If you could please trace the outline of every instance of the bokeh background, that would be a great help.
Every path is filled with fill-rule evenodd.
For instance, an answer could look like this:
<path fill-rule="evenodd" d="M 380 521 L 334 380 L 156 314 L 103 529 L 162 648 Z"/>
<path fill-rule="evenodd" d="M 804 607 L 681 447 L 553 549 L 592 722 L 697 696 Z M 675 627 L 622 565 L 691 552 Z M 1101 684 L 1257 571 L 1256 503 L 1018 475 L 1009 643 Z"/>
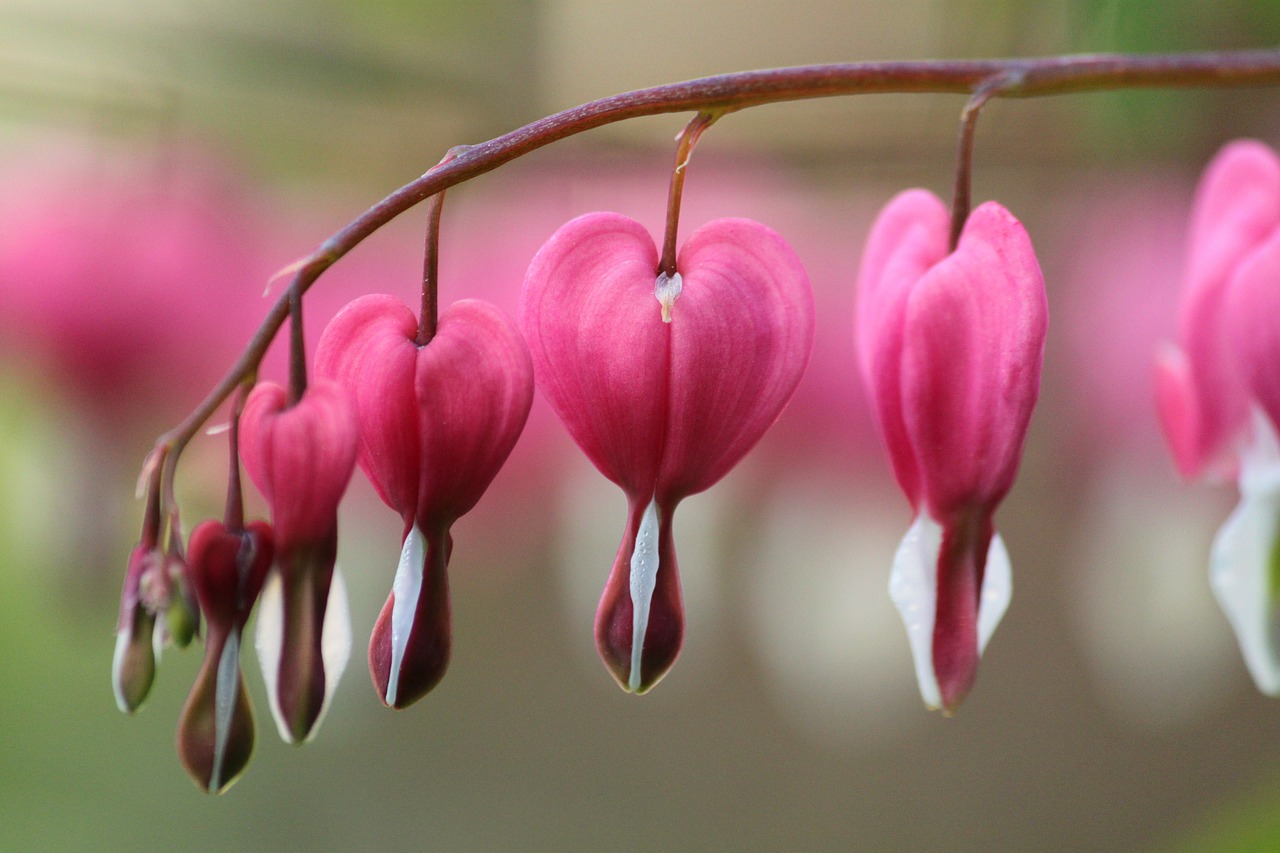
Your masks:
<path fill-rule="evenodd" d="M 701 142 L 686 185 L 685 232 L 718 215 L 753 216 L 786 235 L 807 265 L 816 291 L 820 333 L 812 365 L 790 409 L 738 471 L 680 508 L 677 537 L 690 614 L 685 654 L 661 687 L 639 700 L 618 691 L 593 654 L 590 618 L 623 527 L 623 498 L 581 458 L 539 398 L 523 441 L 479 508 L 454 528 L 455 653 L 449 676 L 429 698 L 401 714 L 380 707 L 359 651 L 388 590 L 398 554 L 399 522 L 358 475 L 343 510 L 341 561 L 351 588 L 358 649 L 317 741 L 299 749 L 280 744 L 267 717 L 255 660 L 245 661 L 259 717 L 259 748 L 247 775 L 221 798 L 204 796 L 185 778 L 172 748 L 175 718 L 199 662 L 199 648 L 167 652 L 151 700 L 133 719 L 117 713 L 108 683 L 119 583 L 141 519 L 133 484 L 144 452 L 216 381 L 265 311 L 268 277 L 457 144 L 480 141 L 559 109 L 619 91 L 729 70 L 827 61 L 1255 47 L 1280 43 L 1280 7 L 1268 0 L 962 0 L 594 3 L 581 0 L 0 0 L 0 849 L 8 851 L 711 850 L 1183 851 L 1280 849 L 1280 705 L 1255 693 L 1205 580 L 1208 542 L 1234 499 L 1230 489 L 1178 483 L 1156 432 L 1149 372 L 1152 348 L 1173 334 L 1188 205 L 1198 170 L 1221 144 L 1240 135 L 1280 142 L 1280 91 L 1106 93 L 989 105 L 978 132 L 974 198 L 998 198 L 1027 224 L 1039 251 L 1052 303 L 1045 383 L 1019 482 L 997 517 L 1014 562 L 1016 594 L 970 699 L 953 720 L 925 712 L 916 693 L 906 639 L 884 589 L 892 551 L 910 519 L 875 438 L 854 367 L 850 315 L 860 245 L 879 206 L 908 185 L 948 193 L 960 97 L 879 96 L 766 107 L 725 118 Z M 484 295 L 513 311 L 526 261 L 561 222 L 591 209 L 618 209 L 660 231 L 672 139 L 684 120 L 673 115 L 616 125 L 552 146 L 450 192 L 442 234 L 442 300 Z M 310 339 L 348 298 L 377 290 L 416 300 L 424 213 L 415 210 L 370 239 L 324 277 L 309 298 Z M 181 498 L 189 524 L 221 509 L 224 437 L 199 440 L 181 465 Z M 264 373 L 284 376 L 278 353 Z"/>

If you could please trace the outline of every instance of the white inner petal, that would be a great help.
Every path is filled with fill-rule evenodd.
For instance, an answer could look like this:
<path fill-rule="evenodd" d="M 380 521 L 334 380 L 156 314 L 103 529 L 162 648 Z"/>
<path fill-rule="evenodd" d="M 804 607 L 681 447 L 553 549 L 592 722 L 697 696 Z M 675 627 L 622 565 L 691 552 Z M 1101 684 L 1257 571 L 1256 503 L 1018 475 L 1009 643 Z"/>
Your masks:
<path fill-rule="evenodd" d="M 404 542 L 393 584 L 393 605 L 391 623 L 392 640 L 391 647 L 392 656 L 386 691 L 385 702 L 389 705 L 395 705 L 398 689 L 398 678 L 412 628 L 421 590 L 426 547 L 425 538 L 416 523 Z"/>
<path fill-rule="evenodd" d="M 941 539 L 941 526 L 922 513 L 915 520 L 904 537 L 896 552 L 889 580 L 889 594 L 902 619 L 908 635 L 920 692 L 925 704 L 932 709 L 941 707 L 940 691 L 932 660 L 932 640 L 936 609 L 936 568 Z"/>
<path fill-rule="evenodd" d="M 988 641 L 1007 610 L 1011 600 L 1012 586 L 1011 567 L 1007 550 L 999 533 L 994 533 L 988 552 L 985 565 L 979 608 L 977 629 L 978 633 L 979 654 L 983 652 Z"/>
<path fill-rule="evenodd" d="M 219 660 L 216 675 L 214 711 L 215 737 L 213 760 L 209 789 L 216 792 L 222 787 L 222 771 L 239 685 L 239 669 L 240 633 L 233 630 L 228 638 Z"/>
<path fill-rule="evenodd" d="M 279 572 L 273 569 L 268 574 L 259 598 L 255 635 L 255 647 L 268 697 L 268 703 L 281 738 L 288 743 L 294 742 L 289 727 L 280 710 L 278 687 L 279 671 L 283 640 L 283 590 Z"/>
<path fill-rule="evenodd" d="M 889 594 L 906 628 L 922 699 L 930 709 L 941 708 L 940 691 L 932 659 L 932 648 L 936 611 L 937 566 L 942 537 L 942 526 L 922 513 L 915 520 L 898 547 L 889 580 Z M 1007 550 L 998 533 L 993 535 L 988 551 L 978 612 L 978 642 L 980 654 L 1008 607 L 1011 597 L 1011 571 Z"/>
<path fill-rule="evenodd" d="M 332 577 L 321 638 L 321 653 L 325 676 L 325 694 L 320 711 L 306 741 L 314 738 L 330 706 L 338 684 L 348 662 L 352 647 L 352 635 L 347 588 L 341 570 L 335 565 Z"/>
<path fill-rule="evenodd" d="M 629 587 L 633 608 L 633 637 L 631 655 L 631 664 L 628 684 L 631 691 L 637 691 L 641 684 L 643 642 L 647 631 L 651 601 L 655 589 L 659 562 L 658 548 L 659 524 L 655 498 L 644 511 L 636 538 L 630 565 Z"/>
<path fill-rule="evenodd" d="M 122 669 L 131 644 L 132 632 L 131 627 L 127 625 L 118 630 L 113 656 L 112 673 L 113 691 L 118 708 L 123 712 L 129 713 L 130 709 L 124 693 L 122 679 Z"/>
<path fill-rule="evenodd" d="M 1274 429 L 1265 415 L 1255 412 L 1252 442 L 1241 452 L 1240 501 L 1215 538 L 1211 551 L 1210 582 L 1215 595 L 1234 630 L 1248 669 L 1259 690 L 1268 695 L 1280 695 L 1280 657 L 1277 653 L 1280 637 L 1280 615 L 1270 587 L 1271 559 L 1277 536 L 1277 523 L 1280 518 L 1280 454 Z"/>
<path fill-rule="evenodd" d="M 268 696 L 268 703 L 282 740 L 289 743 L 295 742 L 289 726 L 280 709 L 278 683 L 284 631 L 283 620 L 284 609 L 283 588 L 279 572 L 273 569 L 268 575 L 259 599 L 255 639 L 255 646 Z M 335 566 L 332 577 L 321 636 L 321 662 L 325 672 L 325 694 L 320 712 L 306 740 L 314 737 L 327 710 L 350 655 L 352 641 L 347 590 L 341 571 Z"/>
<path fill-rule="evenodd" d="M 674 303 L 681 293 L 682 289 L 682 276 L 677 272 L 669 277 L 664 271 L 657 275 L 655 290 L 655 295 L 661 306 L 661 315 L 664 323 L 672 323 L 672 314 Z"/>

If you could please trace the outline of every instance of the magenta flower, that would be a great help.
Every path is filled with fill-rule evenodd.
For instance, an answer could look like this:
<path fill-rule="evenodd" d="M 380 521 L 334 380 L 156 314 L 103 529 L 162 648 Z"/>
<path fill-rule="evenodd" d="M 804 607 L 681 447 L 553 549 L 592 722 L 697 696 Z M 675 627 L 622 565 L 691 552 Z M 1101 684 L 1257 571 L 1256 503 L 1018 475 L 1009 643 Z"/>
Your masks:
<path fill-rule="evenodd" d="M 897 479 L 917 515 L 896 555 L 889 590 L 907 626 L 922 696 L 928 706 L 953 712 L 973 685 L 981 651 L 1007 606 L 1011 588 L 1008 555 L 993 525 L 994 512 L 1014 481 L 1029 419 L 1038 395 L 1047 313 L 1042 277 L 1026 230 L 1002 207 L 989 201 L 971 213 L 954 252 L 948 252 L 949 214 L 941 202 L 928 191 L 912 190 L 895 197 L 880 215 L 868 239 L 861 268 L 856 324 L 861 367 Z"/>
<path fill-rule="evenodd" d="M 232 530 L 219 521 L 206 521 L 193 530 L 188 551 L 188 573 L 207 624 L 204 660 L 180 716 L 177 735 L 178 752 L 186 770 L 203 789 L 219 794 L 245 770 L 254 746 L 254 722 L 239 663 L 242 632 L 274 558 L 271 528 L 264 522 L 252 522 L 242 530 Z"/>
<path fill-rule="evenodd" d="M 1280 696 L 1280 579 L 1275 572 L 1280 513 L 1280 330 L 1276 324 L 1280 300 L 1280 160 L 1265 144 L 1240 140 L 1225 147 L 1206 170 L 1197 193 L 1193 215 L 1188 275 L 1181 315 L 1182 350 L 1166 349 L 1158 363 L 1158 400 L 1163 423 L 1178 466 L 1185 476 L 1236 475 L 1241 501 L 1214 540 L 1210 567 L 1210 585 L 1234 629 L 1248 669 L 1261 692 Z"/>
<path fill-rule="evenodd" d="M 527 348 L 511 321 L 491 304 L 474 299 L 456 302 L 440 316 L 435 336 L 424 346 L 417 345 L 418 320 L 406 306 L 391 296 L 371 295 L 354 300 L 329 323 L 317 347 L 316 370 L 350 390 L 359 423 L 358 462 L 382 498 L 404 521 L 404 543 L 392 590 L 373 631 L 369 651 L 370 670 L 381 699 L 390 707 L 405 708 L 434 688 L 445 672 L 451 648 L 451 620 L 446 571 L 452 547 L 450 525 L 475 506 L 516 443 L 532 402 L 533 376 Z"/>
<path fill-rule="evenodd" d="M 1156 369 L 1158 411 L 1180 473 L 1189 480 L 1202 475 L 1232 476 L 1235 472 L 1238 441 L 1248 422 L 1248 396 L 1236 372 L 1231 348 L 1234 332 L 1227 327 L 1223 309 L 1226 291 L 1251 255 L 1280 228 L 1280 161 L 1263 143 L 1240 140 L 1225 147 L 1209 165 L 1197 191 L 1189 241 L 1188 268 L 1179 324 L 1179 347 L 1168 346 L 1159 353 Z"/>
<path fill-rule="evenodd" d="M 792 394 L 808 360 L 813 338 L 813 303 L 807 277 L 797 257 L 776 233 L 750 220 L 720 219 L 698 229 L 681 248 L 674 277 L 658 273 L 658 252 L 642 225 L 616 213 L 591 213 L 560 227 L 533 259 L 523 286 L 520 322 L 531 349 L 537 384 L 588 458 L 627 494 L 627 525 L 596 616 L 595 637 L 600 656 L 623 689 L 643 694 L 669 670 L 680 650 L 685 622 L 671 525 L 674 509 L 684 497 L 707 489 L 727 473 L 774 422 Z"/>
<path fill-rule="evenodd" d="M 332 382 L 315 381 L 296 404 L 286 407 L 286 390 L 272 383 L 259 383 L 247 398 L 241 418 L 241 456 L 244 467 L 271 507 L 275 536 L 275 558 L 262 595 L 256 641 L 272 709 L 282 738 L 291 743 L 309 739 L 322 718 L 350 652 L 350 630 L 345 588 L 335 569 L 337 545 L 337 508 L 354 469 L 357 445 L 357 423 L 345 391 Z"/>

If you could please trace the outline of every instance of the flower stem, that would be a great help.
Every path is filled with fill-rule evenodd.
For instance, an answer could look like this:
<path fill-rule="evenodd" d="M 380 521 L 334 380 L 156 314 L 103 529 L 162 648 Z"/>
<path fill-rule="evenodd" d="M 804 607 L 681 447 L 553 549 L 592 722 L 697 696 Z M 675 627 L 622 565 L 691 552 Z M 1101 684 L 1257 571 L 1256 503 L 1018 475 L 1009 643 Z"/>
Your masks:
<path fill-rule="evenodd" d="M 443 189 L 430 197 L 424 253 L 423 281 L 419 325 L 415 343 L 420 347 L 427 345 L 436 334 L 438 315 L 438 253 L 439 229 L 445 192 Z M 452 160 L 460 153 L 466 150 L 466 146 L 459 146 L 450 150 L 435 168 Z"/>
<path fill-rule="evenodd" d="M 685 127 L 678 136 L 675 162 L 670 183 L 663 248 L 657 273 L 664 274 L 670 277 L 676 275 L 677 243 L 678 223 L 686 169 L 694 148 L 702 134 L 719 118 L 722 112 L 700 111 Z"/>
<path fill-rule="evenodd" d="M 299 278 L 295 278 L 290 287 L 287 294 L 290 323 L 289 379 L 287 403 L 289 407 L 296 405 L 305 393 L 307 385 L 307 375 L 302 306 L 302 293 L 304 288 Z"/>
<path fill-rule="evenodd" d="M 239 447 L 239 429 L 241 414 L 252 383 L 244 383 L 240 387 L 234 406 L 229 427 L 229 469 L 224 522 L 228 530 L 239 531 L 244 530 L 244 514 L 238 451 Z"/>
<path fill-rule="evenodd" d="M 971 208 L 971 186 L 972 156 L 977 120 L 982 107 L 994 96 L 1002 92 L 1007 92 L 1017 86 L 1021 81 L 1017 75 L 1005 73 L 995 76 L 984 82 L 975 90 L 962 111 L 960 125 L 951 216 L 951 229 L 949 239 L 949 251 L 954 252 Z"/>

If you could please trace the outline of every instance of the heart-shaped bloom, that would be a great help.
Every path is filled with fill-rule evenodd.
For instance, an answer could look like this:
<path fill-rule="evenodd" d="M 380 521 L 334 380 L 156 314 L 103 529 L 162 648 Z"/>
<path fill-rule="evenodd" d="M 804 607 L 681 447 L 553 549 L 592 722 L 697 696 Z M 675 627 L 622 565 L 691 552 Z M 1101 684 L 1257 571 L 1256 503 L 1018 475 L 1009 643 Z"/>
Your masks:
<path fill-rule="evenodd" d="M 923 189 L 901 193 L 882 211 L 868 239 L 860 275 L 856 325 L 860 363 L 897 480 L 910 501 L 916 517 L 896 555 L 889 590 L 906 624 L 923 698 L 928 706 L 953 711 L 972 687 L 981 651 L 1007 606 L 1011 588 L 1008 556 L 992 522 L 995 510 L 1013 483 L 1031 413 L 1038 395 L 1047 313 L 1043 281 L 1029 238 L 1019 222 L 1000 205 L 989 202 L 972 211 L 954 252 L 948 252 L 949 216 L 942 202 Z"/>
<path fill-rule="evenodd" d="M 513 323 L 489 302 L 462 299 L 441 314 L 434 337 L 424 347 L 416 344 L 418 321 L 411 310 L 393 296 L 368 295 L 351 302 L 329 323 L 317 347 L 316 371 L 349 389 L 359 422 L 358 462 L 384 501 L 404 519 L 404 545 L 393 588 L 374 628 L 369 650 L 371 675 L 385 705 L 406 708 L 433 688 L 445 673 L 451 648 L 451 622 L 447 575 L 453 522 L 474 507 L 514 447 L 529 413 L 534 382 L 528 351 Z"/>
<path fill-rule="evenodd" d="M 803 266 L 780 236 L 758 223 L 742 219 L 718 219 L 697 230 L 680 249 L 675 276 L 658 273 L 657 247 L 642 225 L 622 215 L 601 212 L 584 215 L 562 226 L 533 258 L 522 291 L 520 322 L 531 349 L 537 384 L 590 461 L 627 494 L 628 522 L 595 619 L 596 646 L 606 665 L 623 689 L 643 694 L 669 670 L 683 642 L 684 617 L 672 530 L 672 515 L 680 499 L 709 488 L 735 465 L 778 417 L 801 377 L 813 344 L 813 298 Z"/>
<path fill-rule="evenodd" d="M 1235 368 L 1232 331 L 1224 315 L 1224 303 L 1229 286 L 1247 260 L 1280 228 L 1280 161 L 1266 145 L 1246 140 L 1227 145 L 1208 166 L 1197 190 L 1189 240 L 1187 274 L 1180 314 L 1178 347 L 1168 346 L 1159 353 L 1156 366 L 1157 402 L 1162 424 L 1179 470 L 1189 480 L 1205 474 L 1230 477 L 1235 473 L 1240 438 L 1249 423 L 1249 399 Z"/>
<path fill-rule="evenodd" d="M 350 628 L 344 584 L 335 570 L 337 547 L 337 507 L 354 471 L 357 447 L 357 426 L 353 409 L 344 389 L 334 383 L 321 380 L 312 383 L 297 403 L 288 407 L 285 390 L 274 383 L 258 383 L 246 400 L 240 423 L 240 447 L 243 466 L 271 507 L 275 538 L 275 561 L 262 594 L 256 641 L 273 713 L 282 738 L 289 742 L 302 742 L 312 735 L 325 711 L 350 653 Z"/>
<path fill-rule="evenodd" d="M 177 733 L 177 747 L 184 766 L 198 785 L 211 793 L 221 793 L 243 772 L 252 754 L 255 736 L 251 706 L 246 693 L 239 663 L 242 632 L 271 565 L 273 554 L 272 529 L 264 522 L 254 522 L 236 531 L 217 521 L 206 521 L 193 530 L 188 549 L 188 572 L 207 625 L 204 660 L 181 713 Z"/>
<path fill-rule="evenodd" d="M 1234 629 L 1248 669 L 1261 692 L 1280 696 L 1280 461 L 1280 325 L 1280 158 L 1259 142 L 1241 141 L 1226 146 L 1207 169 L 1198 193 L 1193 217 L 1190 274 L 1183 307 L 1183 337 L 1189 344 L 1181 375 L 1165 371 L 1160 401 L 1174 452 L 1185 475 L 1203 471 L 1207 459 L 1237 473 L 1241 501 L 1214 540 L 1210 570 L 1211 586 Z"/>

